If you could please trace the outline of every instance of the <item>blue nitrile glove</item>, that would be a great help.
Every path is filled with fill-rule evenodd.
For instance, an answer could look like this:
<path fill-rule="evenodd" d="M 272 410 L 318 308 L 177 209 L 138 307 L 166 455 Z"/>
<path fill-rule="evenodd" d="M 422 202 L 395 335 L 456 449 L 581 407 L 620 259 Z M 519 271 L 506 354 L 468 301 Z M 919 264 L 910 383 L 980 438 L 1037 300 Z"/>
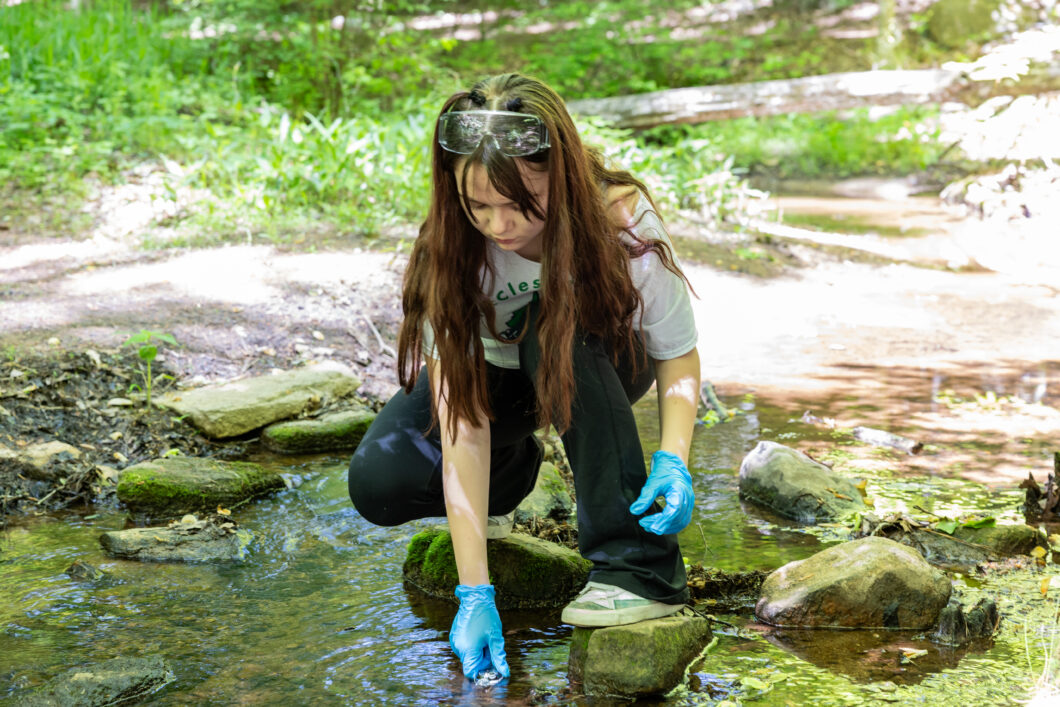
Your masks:
<path fill-rule="evenodd" d="M 644 517 L 639 520 L 640 525 L 648 531 L 660 535 L 676 533 L 685 528 L 690 521 L 695 499 L 690 475 L 684 462 L 676 454 L 660 450 L 653 454 L 650 474 L 638 498 L 630 507 L 630 512 L 635 515 L 639 515 L 648 509 L 658 496 L 664 496 L 667 505 L 662 512 Z"/>
<path fill-rule="evenodd" d="M 496 608 L 494 586 L 488 585 L 458 585 L 455 590 L 460 606 L 450 631 L 450 645 L 462 663 L 464 675 L 473 681 L 482 672 L 492 668 L 505 678 L 509 677 L 510 671 L 506 658 L 501 622 Z"/>

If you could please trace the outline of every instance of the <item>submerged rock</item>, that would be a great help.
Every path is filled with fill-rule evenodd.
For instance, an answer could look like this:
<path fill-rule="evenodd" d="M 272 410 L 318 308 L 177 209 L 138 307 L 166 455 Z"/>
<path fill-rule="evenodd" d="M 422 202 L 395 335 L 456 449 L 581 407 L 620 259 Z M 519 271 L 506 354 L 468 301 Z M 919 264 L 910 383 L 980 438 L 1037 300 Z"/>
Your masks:
<path fill-rule="evenodd" d="M 141 463 L 127 468 L 120 473 L 116 491 L 118 499 L 135 511 L 159 512 L 174 515 L 191 511 L 215 509 L 219 505 L 235 505 L 255 497 L 287 487 L 280 473 L 266 470 L 259 465 L 245 462 L 228 462 L 188 457 L 169 457 Z"/>
<path fill-rule="evenodd" d="M 70 565 L 65 573 L 73 579 L 80 580 L 90 580 L 92 581 L 101 579 L 105 577 L 106 573 L 92 565 L 81 560 L 77 560 Z"/>
<path fill-rule="evenodd" d="M 107 553 L 118 558 L 146 561 L 168 561 L 199 562 L 219 560 L 242 560 L 254 535 L 248 530 L 237 528 L 234 522 L 226 520 L 199 520 L 191 516 L 181 521 L 173 523 L 166 527 L 137 528 L 106 532 L 100 538 L 100 544 Z"/>
<path fill-rule="evenodd" d="M 770 441 L 761 441 L 742 461 L 739 476 L 739 494 L 741 498 L 769 508 L 785 517 L 804 522 L 809 522 L 838 519 L 849 513 L 867 510 L 859 492 L 852 481 L 798 451 Z"/>
<path fill-rule="evenodd" d="M 932 635 L 932 641 L 952 646 L 958 646 L 977 638 L 988 638 L 996 632 L 1000 622 L 1000 616 L 995 602 L 987 597 L 978 601 L 966 614 L 963 606 L 959 601 L 951 600 L 942 611 L 938 625 Z"/>
<path fill-rule="evenodd" d="M 376 413 L 362 409 L 355 409 L 324 415 L 318 418 L 288 421 L 272 424 L 263 431 L 260 441 L 270 450 L 285 454 L 294 454 L 355 449 L 376 417 Z"/>
<path fill-rule="evenodd" d="M 360 386 L 360 382 L 349 368 L 337 363 L 327 363 L 295 370 L 240 380 L 220 385 L 169 393 L 158 398 L 158 404 L 187 416 L 196 427 L 210 437 L 219 438 L 238 436 L 281 420 L 295 418 L 308 411 L 319 409 L 329 402 L 347 397 Z"/>
<path fill-rule="evenodd" d="M 587 582 L 591 562 L 581 557 L 578 553 L 558 545 L 522 534 L 513 534 L 503 540 L 492 540 L 487 543 L 487 556 L 491 582 L 495 587 L 497 608 L 506 609 L 550 608 L 566 605 Z M 456 602 L 454 591 L 459 582 L 449 530 L 435 528 L 417 534 L 410 541 L 403 571 L 407 584 L 430 596 Z"/>
<path fill-rule="evenodd" d="M 158 656 L 132 658 L 118 657 L 99 664 L 72 668 L 57 676 L 42 687 L 21 698 L 16 698 L 15 704 L 24 707 L 103 707 L 107 705 L 130 704 L 140 701 L 174 680 L 175 676 L 163 659 Z"/>
<path fill-rule="evenodd" d="M 915 550 L 888 539 L 869 537 L 829 547 L 804 560 L 788 563 L 769 575 L 764 582 L 755 613 L 762 622 L 785 627 L 888 628 L 928 629 L 934 626 L 951 593 L 951 583 L 944 574 L 930 565 Z"/>
<path fill-rule="evenodd" d="M 534 489 L 519 505 L 515 512 L 515 523 L 527 523 L 536 518 L 541 519 L 548 518 L 558 521 L 573 519 L 574 504 L 566 485 L 555 465 L 546 461 L 541 464 Z"/>
<path fill-rule="evenodd" d="M 625 625 L 595 629 L 575 628 L 572 635 L 568 671 L 571 681 L 581 683 L 584 694 L 595 696 L 615 696 L 629 698 L 667 693 L 682 681 L 687 667 L 713 639 L 709 620 L 686 609 L 679 614 Z"/>

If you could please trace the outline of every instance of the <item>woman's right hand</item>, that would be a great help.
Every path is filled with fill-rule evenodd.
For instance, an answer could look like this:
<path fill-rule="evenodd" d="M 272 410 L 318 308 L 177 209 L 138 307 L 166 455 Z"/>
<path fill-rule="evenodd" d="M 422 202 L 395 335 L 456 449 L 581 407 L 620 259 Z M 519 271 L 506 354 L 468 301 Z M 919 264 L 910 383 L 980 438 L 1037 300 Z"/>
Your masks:
<path fill-rule="evenodd" d="M 451 628 L 449 640 L 452 648 L 461 661 L 464 675 L 473 681 L 483 672 L 492 668 L 504 678 L 509 677 L 510 671 L 506 658 L 502 628 L 495 602 L 495 590 L 491 584 L 478 585 L 457 585 L 455 592 L 461 604 Z"/>

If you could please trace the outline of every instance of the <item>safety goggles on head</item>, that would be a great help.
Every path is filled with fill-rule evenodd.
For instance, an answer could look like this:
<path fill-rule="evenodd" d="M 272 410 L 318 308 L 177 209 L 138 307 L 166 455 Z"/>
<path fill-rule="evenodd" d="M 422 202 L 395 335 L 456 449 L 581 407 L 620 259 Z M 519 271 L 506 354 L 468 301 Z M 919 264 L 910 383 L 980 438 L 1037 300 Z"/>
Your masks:
<path fill-rule="evenodd" d="M 448 112 L 439 117 L 438 142 L 444 150 L 460 154 L 472 154 L 484 139 L 490 138 L 502 154 L 511 157 L 521 157 L 531 155 L 550 147 L 548 132 L 540 118 L 534 115 L 507 111 L 474 110 Z"/>

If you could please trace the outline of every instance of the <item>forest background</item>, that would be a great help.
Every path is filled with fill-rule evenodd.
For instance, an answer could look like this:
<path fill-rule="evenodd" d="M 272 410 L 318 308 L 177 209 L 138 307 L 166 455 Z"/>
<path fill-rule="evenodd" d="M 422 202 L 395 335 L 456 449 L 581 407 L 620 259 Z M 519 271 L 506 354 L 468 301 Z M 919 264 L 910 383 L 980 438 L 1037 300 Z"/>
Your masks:
<path fill-rule="evenodd" d="M 674 0 L 647 10 L 641 1 L 316 0 L 309 2 L 230 0 L 174 0 L 170 2 L 9 0 L 0 9 L 0 227 L 12 233 L 75 235 L 89 227 L 93 215 L 81 206 L 103 186 L 149 175 L 155 186 L 150 197 L 166 214 L 141 239 L 148 248 L 252 241 L 312 247 L 374 236 L 421 218 L 425 208 L 429 130 L 441 99 L 481 76 L 509 69 L 529 73 L 551 83 L 569 101 L 673 88 L 766 80 L 877 68 L 920 68 L 973 59 L 986 42 L 1056 16 L 1055 2 L 884 0 L 875 3 L 850 0 Z M 936 186 L 976 168 L 936 139 L 938 107 L 911 106 L 880 113 L 866 109 L 660 127 L 634 133 L 589 117 L 580 120 L 588 139 L 638 175 L 646 176 L 665 208 L 693 207 L 721 222 L 732 218 L 748 191 L 747 180 L 919 174 Z M 994 89 L 1012 91 L 1016 81 L 997 82 Z"/>

